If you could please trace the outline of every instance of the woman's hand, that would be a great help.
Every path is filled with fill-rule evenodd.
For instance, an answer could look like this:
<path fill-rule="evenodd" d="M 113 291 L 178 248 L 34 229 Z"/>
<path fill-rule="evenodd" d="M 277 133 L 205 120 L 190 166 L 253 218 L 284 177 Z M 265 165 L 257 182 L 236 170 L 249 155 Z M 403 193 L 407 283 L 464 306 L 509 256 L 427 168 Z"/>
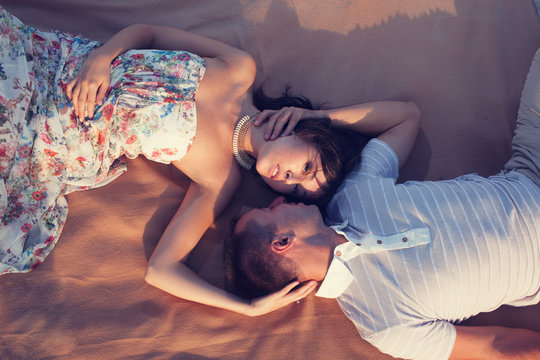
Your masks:
<path fill-rule="evenodd" d="M 290 135 L 293 131 L 298 122 L 307 117 L 316 117 L 317 111 L 293 107 L 285 107 L 279 110 L 264 110 L 259 114 L 253 123 L 256 126 L 260 126 L 264 121 L 268 119 L 264 135 L 265 140 L 273 140 L 281 135 L 284 136 Z"/>
<path fill-rule="evenodd" d="M 262 297 L 256 298 L 252 300 L 250 310 L 246 315 L 255 316 L 263 315 L 285 306 L 295 301 L 301 300 L 314 290 L 317 285 L 317 282 L 312 280 L 305 283 L 298 287 L 296 290 L 291 290 L 300 284 L 297 280 L 289 284 L 282 289 L 274 293 Z"/>
<path fill-rule="evenodd" d="M 72 102 L 75 113 L 82 122 L 86 118 L 93 118 L 95 104 L 102 105 L 105 96 L 110 84 L 110 66 L 111 62 L 110 58 L 99 54 L 99 49 L 95 49 L 89 56 L 82 66 L 76 77 L 67 85 L 66 92 L 67 96 Z"/>

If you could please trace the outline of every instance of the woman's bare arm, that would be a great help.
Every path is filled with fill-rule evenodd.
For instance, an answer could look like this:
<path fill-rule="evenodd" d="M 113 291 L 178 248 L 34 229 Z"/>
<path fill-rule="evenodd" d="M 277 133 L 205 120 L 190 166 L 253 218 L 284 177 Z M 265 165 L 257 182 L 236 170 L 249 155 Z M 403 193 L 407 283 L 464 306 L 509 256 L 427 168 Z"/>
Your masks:
<path fill-rule="evenodd" d="M 217 195 L 193 182 L 190 185 L 179 209 L 168 225 L 150 259 L 146 270 L 145 279 L 148 283 L 181 298 L 242 313 L 247 312 L 249 305 L 247 301 L 237 298 L 206 282 L 185 265 L 184 261 L 214 220 L 216 212 Z"/>
<path fill-rule="evenodd" d="M 169 224 L 160 240 L 149 261 L 145 277 L 148 283 L 177 297 L 215 307 L 221 308 L 250 316 L 261 315 L 272 311 L 304 297 L 312 291 L 316 284 L 308 283 L 298 289 L 290 291 L 298 283 L 292 283 L 276 293 L 260 298 L 252 300 L 245 300 L 234 295 L 205 281 L 196 274 L 183 262 L 214 220 L 216 209 L 221 208 L 220 202 L 229 200 L 216 198 L 216 194 L 192 182 L 179 209 Z"/>
<path fill-rule="evenodd" d="M 405 163 L 409 156 L 415 141 L 420 126 L 421 114 L 415 103 L 411 102 L 389 101 L 378 101 L 324 110 L 309 110 L 291 107 L 275 110 L 264 110 L 257 118 L 254 123 L 257 127 L 268 118 L 268 122 L 265 132 L 265 139 L 275 139 L 285 127 L 284 135 L 289 135 L 300 120 L 306 118 L 330 118 L 332 126 L 346 128 L 368 135 L 374 136 L 386 142 L 394 151 L 398 157 L 400 167 Z"/>
<path fill-rule="evenodd" d="M 92 118 L 94 113 L 94 105 L 102 103 L 110 83 L 110 65 L 114 58 L 128 50 L 133 49 L 185 50 L 196 54 L 202 57 L 215 59 L 229 72 L 253 72 L 255 65 L 251 56 L 243 51 L 216 40 L 174 28 L 141 24 L 129 26 L 117 33 L 102 46 L 93 50 L 77 75 L 68 85 L 66 89 L 66 95 L 72 101 L 75 112 L 82 120 L 86 117 Z"/>

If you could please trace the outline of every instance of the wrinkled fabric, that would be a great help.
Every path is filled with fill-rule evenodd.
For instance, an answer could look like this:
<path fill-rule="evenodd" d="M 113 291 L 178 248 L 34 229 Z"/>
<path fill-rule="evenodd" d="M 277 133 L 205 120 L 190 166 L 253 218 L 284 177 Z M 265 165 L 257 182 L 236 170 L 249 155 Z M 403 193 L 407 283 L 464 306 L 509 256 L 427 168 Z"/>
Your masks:
<path fill-rule="evenodd" d="M 64 196 L 70 192 L 98 187 L 107 184 L 126 171 L 126 158 L 134 158 L 141 154 L 154 161 L 165 163 L 181 159 L 190 148 L 196 129 L 195 93 L 205 70 L 203 60 L 196 55 L 181 51 L 135 50 L 129 51 L 115 59 L 111 66 L 111 84 L 104 102 L 97 108 L 93 119 L 82 122 L 75 116 L 71 104 L 65 95 L 66 86 L 73 79 L 90 52 L 102 44 L 79 36 L 75 37 L 59 32 L 45 33 L 24 25 L 2 9 L 0 24 L 0 273 L 29 271 L 42 262 L 52 249 L 57 241 L 67 217 L 68 206 Z"/>

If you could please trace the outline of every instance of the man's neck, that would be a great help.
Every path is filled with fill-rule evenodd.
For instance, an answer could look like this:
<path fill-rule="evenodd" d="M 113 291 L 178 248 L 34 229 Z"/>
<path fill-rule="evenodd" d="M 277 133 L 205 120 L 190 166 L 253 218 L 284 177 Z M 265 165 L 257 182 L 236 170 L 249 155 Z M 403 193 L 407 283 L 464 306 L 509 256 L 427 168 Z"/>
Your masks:
<path fill-rule="evenodd" d="M 339 234 L 333 229 L 329 227 L 328 229 L 331 230 L 328 232 L 329 240 L 329 249 L 328 260 L 326 265 L 325 274 L 328 269 L 334 257 L 335 248 L 340 245 L 344 243 L 349 242 L 348 241 L 345 236 Z"/>
<path fill-rule="evenodd" d="M 332 251 L 338 246 L 344 243 L 348 242 L 348 239 L 343 235 L 337 232 L 334 228 L 327 226 L 328 231 L 329 241 L 331 248 Z"/>

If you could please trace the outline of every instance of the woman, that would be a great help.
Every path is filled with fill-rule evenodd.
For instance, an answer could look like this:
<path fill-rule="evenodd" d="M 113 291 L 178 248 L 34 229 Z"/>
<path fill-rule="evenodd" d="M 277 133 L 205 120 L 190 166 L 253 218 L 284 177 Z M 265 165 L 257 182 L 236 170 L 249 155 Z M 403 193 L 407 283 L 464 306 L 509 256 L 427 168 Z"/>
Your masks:
<path fill-rule="evenodd" d="M 125 157 L 132 158 L 142 154 L 151 160 L 173 164 L 192 180 L 181 205 L 162 236 L 149 262 L 145 278 L 151 284 L 182 298 L 250 315 L 263 314 L 303 297 L 314 288 L 315 283 L 308 283 L 291 292 L 295 282 L 275 294 L 252 301 L 242 300 L 201 280 L 183 262 L 207 229 L 221 212 L 238 186 L 242 167 L 249 168 L 257 157 L 256 169 L 270 186 L 279 191 L 301 197 L 318 197 L 338 182 L 331 173 L 332 161 L 321 163 L 323 146 L 306 143 L 296 135 L 289 136 L 301 117 L 330 118 L 333 124 L 375 134 L 399 127 L 406 104 L 393 102 L 358 105 L 334 110 L 317 111 L 288 108 L 259 112 L 249 99 L 256 69 L 253 59 L 245 52 L 217 41 L 175 29 L 145 25 L 133 25 L 121 31 L 104 44 L 60 33 L 45 33 L 28 28 L 3 10 L 0 25 L 2 30 L 0 53 L 3 69 L 0 73 L 0 115 L 0 174 L 4 183 L 0 188 L 3 214 L 0 230 L 0 272 L 28 271 L 42 261 L 56 243 L 67 215 L 67 204 L 64 196 L 70 192 L 104 185 L 125 171 Z M 312 122 L 303 121 L 297 128 L 299 133 Z M 256 126 L 268 120 L 266 128 L 250 126 L 256 117 Z"/>

